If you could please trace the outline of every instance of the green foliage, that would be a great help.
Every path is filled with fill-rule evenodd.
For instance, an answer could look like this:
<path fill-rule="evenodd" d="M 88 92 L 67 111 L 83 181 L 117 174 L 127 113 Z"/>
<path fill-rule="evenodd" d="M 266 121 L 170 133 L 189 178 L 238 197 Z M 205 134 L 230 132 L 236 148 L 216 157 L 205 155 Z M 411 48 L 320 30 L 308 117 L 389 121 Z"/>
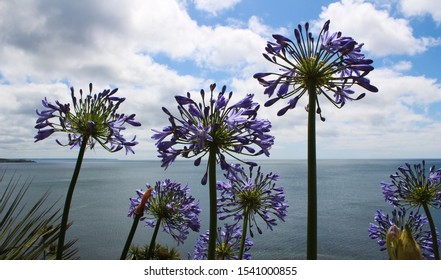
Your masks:
<path fill-rule="evenodd" d="M 20 178 L 13 174 L 8 180 L 6 177 L 6 171 L 2 171 L 0 175 L 0 259 L 4 260 L 19 259 L 23 260 L 42 259 L 55 259 L 56 244 L 54 245 L 59 236 L 61 215 L 59 214 L 60 210 L 56 208 L 56 203 L 50 204 L 47 208 L 46 203 L 48 197 L 48 193 L 44 194 L 34 202 L 24 200 L 26 194 L 32 182 L 28 180 L 21 182 Z M 76 240 L 72 240 L 64 245 L 63 259 L 73 259 L 78 249 L 72 247 Z"/>
<path fill-rule="evenodd" d="M 157 260 L 180 260 L 181 258 L 179 253 L 176 248 L 171 248 L 170 250 L 167 246 L 159 245 L 161 244 L 156 244 L 152 259 Z M 133 260 L 148 260 L 148 255 L 149 247 L 150 246 L 146 245 L 142 247 L 137 245 L 133 245 L 130 249 L 128 259 Z"/>

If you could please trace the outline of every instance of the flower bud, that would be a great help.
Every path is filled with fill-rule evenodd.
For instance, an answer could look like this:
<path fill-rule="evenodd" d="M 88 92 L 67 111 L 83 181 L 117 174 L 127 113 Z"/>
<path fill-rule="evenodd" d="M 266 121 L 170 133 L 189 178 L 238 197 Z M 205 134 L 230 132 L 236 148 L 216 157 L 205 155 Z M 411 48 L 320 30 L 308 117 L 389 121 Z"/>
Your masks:
<path fill-rule="evenodd" d="M 412 233 L 408 224 L 405 225 L 405 230 L 401 232 L 401 236 L 400 237 L 398 246 L 397 259 L 402 260 L 418 260 L 422 259 L 422 253 L 420 248 L 418 244 L 415 240 L 412 235 Z"/>
<path fill-rule="evenodd" d="M 388 231 L 386 237 L 386 246 L 389 256 L 390 260 L 417 260 L 422 259 L 422 252 L 418 244 L 415 240 L 408 224 L 406 224 L 404 230 L 400 230 L 396 225 L 391 226 Z"/>
<path fill-rule="evenodd" d="M 398 241 L 401 235 L 401 231 L 395 224 L 388 229 L 386 236 L 386 246 L 389 257 L 389 259 L 394 260 L 398 259 L 397 258 L 398 245 Z"/>
<path fill-rule="evenodd" d="M 134 211 L 134 214 L 137 216 L 142 217 L 144 209 L 144 207 L 154 188 L 152 187 L 148 188 L 142 197 L 141 202 L 138 206 Z"/>

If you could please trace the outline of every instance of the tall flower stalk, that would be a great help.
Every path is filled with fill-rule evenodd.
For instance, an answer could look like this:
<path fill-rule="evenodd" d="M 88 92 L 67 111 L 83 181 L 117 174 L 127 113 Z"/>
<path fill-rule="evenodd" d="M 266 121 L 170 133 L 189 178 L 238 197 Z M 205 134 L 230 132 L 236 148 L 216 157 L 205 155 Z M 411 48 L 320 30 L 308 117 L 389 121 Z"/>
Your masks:
<path fill-rule="evenodd" d="M 398 172 L 391 175 L 392 183 L 384 182 L 381 183 L 383 194 L 387 202 L 396 207 L 407 207 L 420 209 L 422 207 L 427 217 L 430 228 L 433 246 L 434 256 L 436 260 L 440 260 L 438 241 L 436 228 L 429 208 L 439 209 L 441 206 L 441 170 L 435 170 L 434 165 L 430 168 L 428 176 L 426 176 L 425 161 L 420 164 L 416 164 L 412 166 L 408 163 L 398 168 Z"/>
<path fill-rule="evenodd" d="M 277 66 L 281 72 L 257 73 L 254 76 L 265 89 L 264 94 L 271 98 L 264 105 L 271 106 L 281 99 L 289 99 L 287 105 L 278 111 L 278 116 L 282 116 L 289 110 L 295 108 L 299 100 L 306 94 L 308 95 L 308 104 L 305 108 L 308 112 L 308 195 L 307 250 L 307 259 L 317 259 L 317 175 L 316 152 L 316 113 L 324 121 L 318 96 L 322 95 L 339 109 L 349 101 L 358 100 L 364 97 L 364 93 L 355 97 L 351 87 L 355 84 L 371 92 L 379 91 L 366 77 L 374 68 L 370 65 L 374 62 L 366 58 L 361 51 L 363 44 L 358 44 L 352 37 L 343 37 L 341 32 L 329 33 L 329 27 L 330 21 L 326 21 L 316 41 L 309 30 L 309 23 L 304 24 L 304 29 L 300 24 L 294 31 L 295 41 L 278 34 L 272 35 L 276 42 L 268 42 L 263 55 L 266 59 Z"/>
<path fill-rule="evenodd" d="M 69 103 L 63 104 L 58 101 L 54 104 L 50 102 L 45 98 L 42 102 L 44 110 L 40 111 L 36 110 L 38 117 L 35 128 L 39 130 L 34 138 L 36 142 L 46 139 L 55 132 L 63 132 L 68 134 L 68 142 L 64 144 L 57 139 L 56 141 L 59 145 L 66 146 L 73 148 L 79 147 L 79 151 L 75 167 L 66 197 L 64 206 L 57 251 L 57 259 L 61 259 L 70 207 L 75 187 L 80 171 L 85 151 L 87 147 L 94 148 L 97 142 L 109 152 L 115 152 L 125 148 L 126 154 L 129 152 L 134 153 L 132 147 L 136 145 L 135 137 L 128 142 L 120 132 L 125 129 L 124 125 L 129 124 L 133 126 L 140 126 L 141 124 L 134 119 L 134 114 L 128 115 L 116 113 L 125 98 L 116 97 L 115 94 L 118 89 L 111 90 L 107 89 L 98 94 L 92 94 L 92 84 L 89 84 L 89 93 L 83 97 L 83 92 L 81 89 L 79 100 L 75 95 L 73 87 L 71 89 L 71 94 L 73 109 Z"/>
<path fill-rule="evenodd" d="M 262 231 L 257 222 L 259 217 L 266 223 L 267 227 L 272 230 L 277 224 L 277 219 L 283 221 L 286 215 L 288 206 L 286 202 L 283 187 L 276 187 L 275 183 L 279 178 L 278 174 L 271 173 L 264 175 L 259 167 L 256 174 L 253 174 L 253 167 L 250 167 L 249 175 L 244 171 L 237 174 L 226 174 L 227 182 L 218 182 L 217 186 L 221 193 L 221 197 L 218 200 L 219 211 L 221 214 L 220 219 L 223 220 L 232 216 L 237 223 L 242 220 L 242 230 L 240 248 L 238 255 L 239 260 L 243 258 L 247 234 L 248 230 L 251 237 L 254 237 L 253 228 L 255 227 L 258 233 L 262 235 Z"/>
<path fill-rule="evenodd" d="M 178 245 L 183 243 L 189 233 L 189 230 L 198 232 L 200 228 L 200 221 L 198 216 L 200 212 L 199 203 L 194 197 L 190 195 L 188 186 L 184 187 L 178 183 L 168 179 L 156 182 L 154 188 L 147 185 L 148 189 L 146 192 L 139 190 L 137 192 L 138 197 L 130 199 L 131 205 L 128 213 L 129 217 L 134 217 L 134 222 L 121 257 L 124 260 L 129 247 L 139 220 L 145 221 L 147 226 L 154 228 L 154 230 L 148 250 L 147 258 L 151 260 L 154 256 L 153 253 L 156 246 L 156 240 L 160 228 L 162 225 L 163 231 L 171 235 L 178 243 Z"/>
<path fill-rule="evenodd" d="M 154 187 L 149 187 L 144 193 L 141 189 L 137 191 L 138 197 L 130 199 L 131 203 L 130 212 L 129 210 L 128 217 L 133 216 L 133 223 L 120 258 L 120 260 L 125 260 L 131 244 L 139 222 L 142 217 L 143 217 L 144 213 L 144 209 Z"/>
<path fill-rule="evenodd" d="M 256 118 L 259 107 L 258 103 L 253 102 L 253 94 L 247 94 L 245 98 L 231 105 L 229 103 L 233 93 L 226 93 L 226 86 L 222 87 L 221 91 L 215 96 L 214 91 L 217 85 L 213 83 L 210 87 L 210 94 L 206 94 L 204 90 L 200 91 L 201 101 L 197 102 L 192 98 L 190 92 L 185 96 L 175 96 L 178 105 L 179 117 L 174 116 L 168 109 L 162 108 L 168 117 L 170 124 L 161 131 L 153 130 L 155 134 L 151 137 L 157 141 L 156 145 L 159 152 L 159 156 L 162 160 L 162 167 L 166 168 L 179 156 L 186 158 L 195 158 L 194 162 L 195 166 L 199 166 L 203 157 L 208 156 L 208 161 L 205 172 L 201 180 L 202 185 L 209 183 L 209 190 L 210 232 L 217 233 L 217 220 L 216 165 L 220 164 L 221 169 L 234 173 L 237 171 L 237 165 L 226 162 L 226 155 L 242 162 L 237 155 L 254 156 L 262 154 L 269 156 L 269 150 L 274 142 L 274 137 L 269 134 L 271 123 L 267 120 L 261 120 Z M 208 259 L 215 259 L 216 234 L 211 234 L 208 249 Z M 252 161 L 246 164 L 255 165 Z"/>

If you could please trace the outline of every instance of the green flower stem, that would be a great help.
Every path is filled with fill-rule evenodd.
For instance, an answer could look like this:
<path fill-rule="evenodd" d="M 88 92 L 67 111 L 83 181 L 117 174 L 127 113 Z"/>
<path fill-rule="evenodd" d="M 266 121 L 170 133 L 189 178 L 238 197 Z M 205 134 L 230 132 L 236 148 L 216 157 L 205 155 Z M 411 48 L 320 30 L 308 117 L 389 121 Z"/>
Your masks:
<path fill-rule="evenodd" d="M 120 260 L 125 260 L 127 256 L 128 251 L 132 242 L 133 238 L 137 228 L 137 226 L 141 217 L 142 216 L 135 215 L 132 226 L 127 239 L 123 250 L 121 255 Z"/>
<path fill-rule="evenodd" d="M 434 252 L 435 260 L 440 260 L 439 250 L 438 245 L 438 241 L 435 227 L 432 216 L 428 207 L 426 203 L 423 203 L 422 205 L 428 220 L 431 232 L 432 237 L 433 247 Z"/>
<path fill-rule="evenodd" d="M 307 260 L 317 260 L 317 175 L 316 152 L 316 90 L 313 82 L 309 87 L 308 91 L 309 97 L 308 120 L 308 195 L 307 218 Z"/>
<path fill-rule="evenodd" d="M 245 211 L 244 213 L 244 217 L 242 231 L 241 242 L 238 257 L 239 260 L 241 260 L 243 259 L 243 255 L 245 246 L 245 242 L 248 225 L 248 211 Z"/>
<path fill-rule="evenodd" d="M 154 251 L 155 245 L 156 240 L 157 236 L 160 226 L 161 222 L 161 218 L 158 218 L 154 231 L 149 247 L 149 249 L 147 257 L 148 259 L 152 259 Z"/>
<path fill-rule="evenodd" d="M 65 235 L 67 227 L 68 217 L 71 203 L 75 186 L 79 175 L 89 136 L 87 135 L 83 137 L 82 142 L 74 171 L 65 201 L 62 219 L 60 230 L 60 234 L 58 242 L 56 258 L 57 260 L 61 260 L 63 254 Z"/>
<path fill-rule="evenodd" d="M 209 189 L 209 213 L 210 217 L 209 222 L 210 223 L 209 227 L 209 231 L 208 254 L 208 260 L 214 260 L 216 256 L 215 251 L 216 253 L 216 244 L 217 222 L 217 202 L 216 179 L 216 147 L 212 146 L 214 147 L 210 147 L 208 163 Z"/>

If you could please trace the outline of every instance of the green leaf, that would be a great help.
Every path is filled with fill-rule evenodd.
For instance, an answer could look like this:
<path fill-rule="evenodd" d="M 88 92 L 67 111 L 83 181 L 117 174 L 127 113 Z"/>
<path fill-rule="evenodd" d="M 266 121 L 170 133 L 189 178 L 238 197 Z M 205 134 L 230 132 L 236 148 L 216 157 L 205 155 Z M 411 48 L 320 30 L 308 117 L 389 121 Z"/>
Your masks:
<path fill-rule="evenodd" d="M 9 259 L 55 259 L 55 244 L 59 237 L 61 216 L 60 210 L 57 206 L 57 202 L 47 205 L 48 192 L 41 195 L 35 202 L 25 201 L 26 194 L 33 181 L 29 180 L 22 181 L 20 176 L 17 177 L 14 172 L 7 181 L 6 171 L 0 171 L 0 259 L 6 260 Z M 68 259 L 74 258 L 77 251 L 73 246 L 76 240 L 73 240 L 66 243 L 64 247 L 63 258 Z"/>

